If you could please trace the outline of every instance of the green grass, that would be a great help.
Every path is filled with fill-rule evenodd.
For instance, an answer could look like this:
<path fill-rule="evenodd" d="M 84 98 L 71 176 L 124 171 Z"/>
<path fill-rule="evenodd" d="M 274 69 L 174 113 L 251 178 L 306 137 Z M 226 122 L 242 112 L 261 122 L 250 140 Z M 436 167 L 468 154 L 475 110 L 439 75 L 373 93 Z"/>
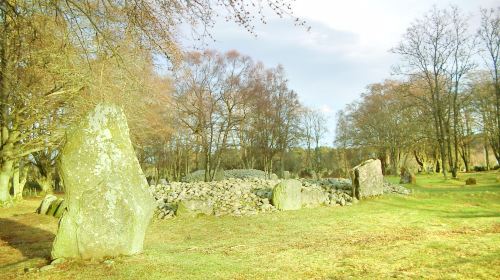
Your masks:
<path fill-rule="evenodd" d="M 137 256 L 116 258 L 114 265 L 108 266 L 100 261 L 69 261 L 47 272 L 23 273 L 24 267 L 38 267 L 46 265 L 57 224 L 56 219 L 32 214 L 39 201 L 29 200 L 11 209 L 0 211 L 0 275 L 4 278 L 79 279 L 340 279 L 350 278 L 355 279 L 413 278 L 426 279 L 498 279 L 500 274 L 500 183 L 496 182 L 497 172 L 460 174 L 460 180 L 444 180 L 440 175 L 417 176 L 417 185 L 411 186 L 415 193 L 408 197 L 393 195 L 364 200 L 350 207 L 325 207 L 267 214 L 250 217 L 202 217 L 194 219 L 177 219 L 154 222 L 149 228 L 145 243 L 145 252 Z M 477 179 L 478 185 L 465 187 L 465 179 L 472 176 Z M 398 179 L 389 177 L 392 182 Z"/>

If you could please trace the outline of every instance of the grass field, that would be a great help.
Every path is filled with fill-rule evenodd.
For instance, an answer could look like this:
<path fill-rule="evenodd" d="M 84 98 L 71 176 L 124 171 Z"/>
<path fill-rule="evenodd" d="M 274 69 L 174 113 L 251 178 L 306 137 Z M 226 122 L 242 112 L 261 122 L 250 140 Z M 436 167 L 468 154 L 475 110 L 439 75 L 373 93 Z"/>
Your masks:
<path fill-rule="evenodd" d="M 101 261 L 68 261 L 49 271 L 23 273 L 25 267 L 40 267 L 47 264 L 51 245 L 58 221 L 51 217 L 33 214 L 40 200 L 27 200 L 10 209 L 0 209 L 0 278 L 75 279 L 323 279 L 374 279 L 397 278 L 442 279 L 500 279 L 500 184 L 496 180 L 497 172 L 488 173 L 460 174 L 460 180 L 445 180 L 440 176 L 417 176 L 417 185 L 410 186 L 414 193 L 407 197 L 393 195 L 364 200 L 350 207 L 327 207 L 266 214 L 250 217 L 202 217 L 194 219 L 177 219 L 153 222 L 147 233 L 144 253 L 136 256 L 115 258 L 113 264 L 106 264 Z M 478 184 L 474 186 L 464 186 L 465 179 L 470 176 L 477 178 Z"/>

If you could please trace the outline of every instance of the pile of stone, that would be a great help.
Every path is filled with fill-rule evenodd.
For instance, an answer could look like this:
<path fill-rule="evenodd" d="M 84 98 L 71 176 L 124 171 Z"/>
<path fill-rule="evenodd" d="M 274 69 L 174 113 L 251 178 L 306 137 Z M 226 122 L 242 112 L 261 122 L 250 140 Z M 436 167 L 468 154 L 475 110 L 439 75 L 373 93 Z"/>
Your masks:
<path fill-rule="evenodd" d="M 407 195 L 411 194 L 411 190 L 399 185 L 395 185 L 388 182 L 384 181 L 384 194 L 394 194 Z"/>
<path fill-rule="evenodd" d="M 307 201 L 307 198 L 310 193 L 313 193 L 315 188 L 320 188 L 327 197 L 325 203 L 327 205 L 333 206 L 338 205 L 342 206 L 351 204 L 357 202 L 357 199 L 352 197 L 352 183 L 350 179 L 338 178 L 326 178 L 322 179 L 301 179 L 302 184 L 303 188 L 303 200 Z M 304 202 L 302 207 L 311 207 L 310 203 Z"/>
<path fill-rule="evenodd" d="M 36 213 L 44 215 L 54 216 L 52 217 L 60 218 L 66 208 L 66 206 L 63 199 L 59 198 L 58 199 L 55 195 L 49 194 L 44 197 L 39 207 L 37 208 Z"/>
<path fill-rule="evenodd" d="M 340 178 L 325 178 L 321 179 L 301 179 L 302 183 L 304 186 L 308 186 L 310 184 L 316 185 L 320 186 L 325 189 L 331 189 L 348 192 L 349 194 L 352 190 L 352 182 L 350 179 Z"/>
<path fill-rule="evenodd" d="M 215 174 L 214 179 L 216 181 L 221 181 L 227 179 L 266 179 L 269 177 L 266 172 L 260 170 L 252 169 L 234 169 L 230 170 L 220 170 Z M 181 182 L 203 182 L 205 178 L 205 170 L 199 170 L 189 174 L 182 178 Z M 275 180 L 279 178 L 275 174 L 271 174 L 269 179 Z"/>
<path fill-rule="evenodd" d="M 194 182 L 190 183 L 182 182 L 172 182 L 166 185 L 154 185 L 149 188 L 157 202 L 157 216 L 160 218 L 166 218 L 174 216 L 179 208 L 181 209 L 177 214 L 180 216 L 185 214 L 191 216 L 199 214 L 214 215 L 218 216 L 227 215 L 239 216 L 256 214 L 259 212 L 267 212 L 277 210 L 270 203 L 272 195 L 272 189 L 279 182 L 276 180 L 254 179 L 229 179 L 221 181 L 209 182 Z"/>
<path fill-rule="evenodd" d="M 283 180 L 272 180 L 255 178 L 239 179 L 232 178 L 221 181 L 211 182 L 173 182 L 166 185 L 152 185 L 150 189 L 157 203 L 157 217 L 162 219 L 177 216 L 186 216 L 209 215 L 221 216 L 225 215 L 238 216 L 254 215 L 261 212 L 270 212 L 284 209 L 280 208 L 275 197 L 273 200 L 273 188 L 275 194 Z M 316 207 L 322 205 L 334 206 L 338 205 L 342 206 L 349 205 L 357 201 L 351 197 L 346 187 L 347 181 L 343 180 L 333 181 L 329 184 L 322 185 L 307 181 L 285 180 L 286 181 L 295 181 L 295 192 L 300 192 L 300 195 L 292 195 L 291 198 L 294 209 L 299 209 L 303 207 Z"/>

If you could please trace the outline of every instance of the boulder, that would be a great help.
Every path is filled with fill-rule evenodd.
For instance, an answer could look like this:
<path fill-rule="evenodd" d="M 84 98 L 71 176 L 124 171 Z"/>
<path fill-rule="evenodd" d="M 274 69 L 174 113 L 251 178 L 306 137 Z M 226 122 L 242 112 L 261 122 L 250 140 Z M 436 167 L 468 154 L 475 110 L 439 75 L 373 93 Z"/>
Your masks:
<path fill-rule="evenodd" d="M 58 199 L 54 201 L 53 201 L 49 207 L 49 208 L 46 213 L 47 215 L 54 216 L 54 215 L 62 203 L 63 201 L 63 199 Z"/>
<path fill-rule="evenodd" d="M 176 215 L 182 217 L 182 216 L 187 217 L 195 217 L 201 215 L 211 215 L 214 213 L 213 204 L 211 201 L 203 200 L 196 200 L 192 199 L 194 200 L 183 200 L 178 203 L 178 206 L 176 211 Z"/>
<path fill-rule="evenodd" d="M 39 214 L 46 214 L 48 210 L 52 203 L 53 202 L 57 200 L 57 198 L 55 195 L 49 194 L 45 196 L 40 205 L 36 211 Z"/>
<path fill-rule="evenodd" d="M 55 211 L 53 215 L 56 218 L 60 218 L 63 214 L 66 209 L 66 205 L 65 200 L 62 200 L 61 204 L 59 206 Z"/>
<path fill-rule="evenodd" d="M 327 193 L 320 188 L 303 188 L 301 194 L 301 203 L 302 207 L 308 207 L 310 208 L 319 206 L 325 204 L 328 200 L 328 193 Z"/>
<path fill-rule="evenodd" d="M 465 183 L 467 184 L 465 185 L 476 185 L 477 183 L 476 179 L 471 177 L 471 178 L 466 179 Z"/>
<path fill-rule="evenodd" d="M 272 202 L 275 207 L 280 210 L 296 210 L 301 208 L 302 201 L 301 200 L 301 181 L 290 179 L 292 180 L 285 180 L 275 186 L 273 190 L 272 198 Z"/>
<path fill-rule="evenodd" d="M 380 160 L 370 159 L 353 168 L 352 171 L 353 181 L 353 185 L 352 196 L 357 198 L 358 200 L 367 197 L 381 195 L 384 193 L 384 184 L 382 171 L 381 164 Z"/>
<path fill-rule="evenodd" d="M 61 217 L 51 253 L 53 259 L 62 258 L 80 258 L 87 259 L 136 254 L 142 251 L 145 232 L 153 214 L 155 202 L 148 190 L 148 185 L 135 154 L 129 135 L 129 130 L 124 112 L 117 105 L 99 104 L 84 117 L 81 122 L 67 131 L 66 140 L 59 159 L 59 170 L 66 189 L 65 197 L 66 209 Z"/>
<path fill-rule="evenodd" d="M 400 184 L 407 184 L 411 183 L 412 184 L 416 184 L 416 176 L 406 168 L 404 166 L 402 169 L 401 167 L 400 178 Z"/>
<path fill-rule="evenodd" d="M 168 180 L 164 178 L 160 178 L 162 179 L 159 179 L 158 184 L 163 185 L 168 185 Z"/>

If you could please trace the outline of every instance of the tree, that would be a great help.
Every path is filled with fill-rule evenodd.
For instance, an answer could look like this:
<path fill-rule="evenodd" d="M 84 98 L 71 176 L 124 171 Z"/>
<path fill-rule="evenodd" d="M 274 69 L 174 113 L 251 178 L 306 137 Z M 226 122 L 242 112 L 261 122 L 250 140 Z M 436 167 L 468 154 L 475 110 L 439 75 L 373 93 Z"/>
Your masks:
<path fill-rule="evenodd" d="M 425 14 L 423 18 L 417 20 L 411 24 L 399 45 L 391 51 L 400 55 L 405 62 L 399 69 L 401 72 L 410 76 L 423 79 L 426 83 L 427 96 L 419 100 L 429 107 L 433 117 L 436 139 L 438 143 L 441 160 L 443 176 L 447 177 L 447 169 L 445 165 L 447 157 L 446 143 L 448 135 L 447 134 L 446 111 L 448 102 L 447 97 L 447 74 L 449 71 L 450 60 L 455 52 L 451 16 L 447 10 L 438 10 L 435 6 L 431 11 Z"/>
<path fill-rule="evenodd" d="M 481 23 L 478 34 L 483 47 L 482 51 L 485 61 L 489 68 L 493 86 L 495 110 L 495 114 L 492 116 L 496 124 L 496 132 L 490 134 L 490 141 L 497 160 L 500 163 L 500 83 L 499 79 L 500 47 L 500 8 L 495 9 L 481 9 Z"/>
<path fill-rule="evenodd" d="M 457 177 L 459 158 L 459 144 L 465 142 L 459 137 L 461 136 L 460 131 L 465 132 L 460 126 L 461 113 L 463 104 L 466 99 L 459 95 L 464 93 L 462 81 L 470 71 L 474 69 L 476 65 L 473 60 L 473 56 L 475 52 L 474 38 L 470 33 L 468 29 L 468 24 L 466 18 L 457 7 L 452 7 L 450 12 L 451 16 L 452 46 L 451 65 L 449 68 L 449 81 L 451 97 L 450 109 L 448 109 L 448 123 L 451 118 L 451 125 L 446 126 L 452 130 L 447 132 L 448 138 L 447 137 L 449 163 L 453 178 Z M 454 152 L 452 154 L 452 145 Z M 461 154 L 464 155 L 464 149 Z"/>
<path fill-rule="evenodd" d="M 320 141 L 324 136 L 328 130 L 326 126 L 327 119 L 325 115 L 320 111 L 307 108 L 303 108 L 302 117 L 303 136 L 306 146 L 306 168 L 310 169 L 314 169 L 316 173 L 320 172 L 321 157 L 320 148 Z M 314 161 L 312 158 L 312 144 L 314 144 Z"/>
<path fill-rule="evenodd" d="M 52 145 L 56 145 L 62 133 L 58 127 L 62 127 L 71 120 L 66 113 L 72 97 L 83 89 L 83 80 L 78 70 L 81 61 L 78 57 L 77 50 L 72 46 L 64 25 L 57 16 L 34 3 L 21 1 L 15 5 L 7 1 L 3 1 L 0 7 L 0 66 L 0 127 L 1 131 L 0 162 L 0 203 L 9 199 L 9 182 L 13 174 L 13 167 L 24 157 Z"/>
<path fill-rule="evenodd" d="M 258 5 L 250 5 L 252 1 L 238 0 L 209 1 L 156 0 L 152 1 L 48 0 L 33 1 L 25 0 L 15 1 L 8 0 L 0 2 L 0 129 L 0 203 L 9 199 L 9 181 L 13 175 L 13 168 L 20 159 L 51 145 L 57 145 L 64 128 L 85 111 L 85 101 L 78 110 L 72 110 L 75 104 L 72 99 L 76 96 L 89 93 L 95 98 L 96 84 L 102 85 L 104 69 L 108 65 L 128 73 L 130 65 L 125 59 L 127 52 L 125 45 L 133 41 L 134 46 L 152 54 L 165 54 L 173 64 L 178 63 L 182 55 L 177 39 L 179 25 L 187 23 L 195 30 L 202 30 L 200 36 L 209 35 L 207 31 L 215 22 L 221 8 L 227 20 L 235 22 L 251 32 L 255 31 L 253 25 L 255 20 L 266 22 L 262 12 L 266 6 L 279 15 L 293 18 L 298 26 L 306 24 L 292 15 L 290 5 L 284 0 L 267 0 Z M 135 77 L 116 70 L 120 81 Z M 110 92 L 123 87 L 109 79 Z M 142 82 L 135 80 L 136 85 Z"/>

